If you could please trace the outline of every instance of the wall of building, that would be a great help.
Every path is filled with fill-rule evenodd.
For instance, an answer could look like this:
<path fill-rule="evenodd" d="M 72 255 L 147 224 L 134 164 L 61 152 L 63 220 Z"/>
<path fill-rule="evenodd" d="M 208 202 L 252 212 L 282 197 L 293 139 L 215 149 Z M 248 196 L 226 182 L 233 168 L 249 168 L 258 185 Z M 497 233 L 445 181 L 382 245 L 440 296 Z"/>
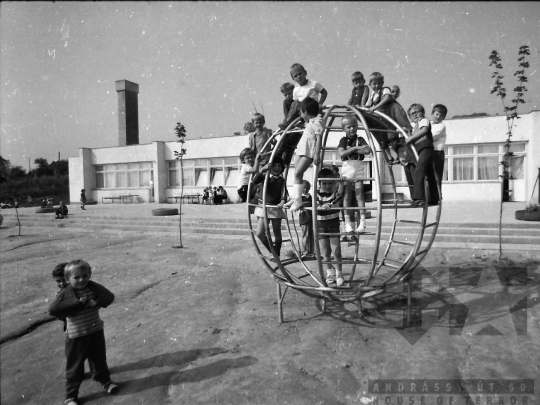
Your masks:
<path fill-rule="evenodd" d="M 166 202 L 168 196 L 180 195 L 180 187 L 168 187 L 168 162 L 176 160 L 174 151 L 180 151 L 181 147 L 180 143 L 157 141 L 149 144 L 90 149 L 82 148 L 78 157 L 69 158 L 70 172 L 70 193 L 71 201 L 78 201 L 81 188 L 87 189 L 87 199 L 101 202 L 102 198 L 110 195 L 129 194 L 138 194 L 138 202 Z M 460 145 L 478 145 L 493 143 L 504 143 L 506 139 L 506 118 L 502 116 L 491 117 L 471 118 L 446 120 L 447 132 L 447 146 Z M 95 165 L 126 163 L 131 162 L 152 162 L 155 195 L 152 200 L 150 187 L 109 189 L 95 189 Z M 526 200 L 530 198 L 540 166 L 540 111 L 535 111 L 524 115 L 517 121 L 512 141 L 526 143 L 525 174 L 524 183 Z M 248 135 L 215 138 L 187 139 L 183 147 L 187 150 L 184 160 L 230 157 L 237 157 L 242 149 L 248 146 Z M 468 200 L 473 201 L 492 201 L 500 198 L 500 180 L 443 182 L 443 196 L 446 201 Z M 343 133 L 331 133 L 327 146 L 336 146 Z M 231 200 L 237 201 L 236 185 L 230 185 L 225 187 Z M 184 187 L 184 194 L 201 194 L 204 187 Z M 398 191 L 408 198 L 408 190 L 402 183 Z M 287 184 L 291 187 L 294 168 L 291 168 Z M 303 177 L 311 181 L 312 173 L 310 169 Z M 390 186 L 386 185 L 381 189 L 383 193 L 391 192 Z"/>

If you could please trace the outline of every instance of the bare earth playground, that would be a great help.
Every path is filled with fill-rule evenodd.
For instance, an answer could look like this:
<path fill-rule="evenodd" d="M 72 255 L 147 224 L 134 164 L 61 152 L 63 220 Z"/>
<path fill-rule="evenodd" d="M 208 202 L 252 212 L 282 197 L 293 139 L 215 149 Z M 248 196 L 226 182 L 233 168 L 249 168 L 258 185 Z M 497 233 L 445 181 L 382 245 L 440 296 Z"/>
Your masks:
<path fill-rule="evenodd" d="M 104 321 L 108 361 L 113 379 L 121 386 L 117 395 L 109 396 L 88 377 L 80 388 L 82 404 L 523 404 L 540 404 L 540 316 L 539 303 L 540 267 L 539 231 L 537 223 L 529 228 L 518 227 L 512 217 L 516 207 L 506 204 L 503 220 L 507 240 L 529 234 L 522 242 L 504 244 L 504 260 L 498 264 L 495 243 L 480 243 L 472 234 L 451 240 L 452 231 L 445 231 L 460 222 L 497 222 L 496 206 L 445 205 L 436 242 L 413 276 L 412 323 L 406 324 L 406 288 L 397 288 L 367 300 L 361 317 L 356 305 L 329 302 L 324 314 L 319 301 L 291 290 L 284 301 L 284 323 L 278 323 L 276 285 L 258 257 L 248 234 L 220 232 L 197 234 L 190 223 L 209 221 L 212 217 L 245 218 L 245 204 L 210 207 L 186 204 L 183 208 L 183 249 L 170 248 L 178 243 L 178 234 L 174 227 L 127 231 L 97 225 L 104 217 L 122 215 L 128 218 L 149 216 L 149 205 L 90 206 L 84 214 L 75 206 L 70 206 L 70 218 L 60 225 L 52 219 L 37 223 L 29 210 L 21 209 L 22 234 L 19 238 L 15 218 L 4 209 L 4 225 L 0 228 L 1 252 L 1 404 L 55 404 L 63 400 L 65 364 L 62 323 L 51 318 L 46 310 L 57 289 L 50 272 L 58 262 L 81 258 L 93 267 L 92 279 L 116 293 L 115 303 L 99 312 Z M 168 221 L 178 223 L 178 216 Z"/>

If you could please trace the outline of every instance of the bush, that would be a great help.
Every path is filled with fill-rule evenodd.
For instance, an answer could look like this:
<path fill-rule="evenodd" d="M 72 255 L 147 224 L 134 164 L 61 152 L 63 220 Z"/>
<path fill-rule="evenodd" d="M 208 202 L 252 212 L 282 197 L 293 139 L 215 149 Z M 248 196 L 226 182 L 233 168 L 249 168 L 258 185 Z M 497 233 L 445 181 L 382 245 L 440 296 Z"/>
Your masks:
<path fill-rule="evenodd" d="M 45 197 L 49 197 L 53 198 L 54 203 L 57 204 L 62 201 L 69 205 L 69 175 L 63 175 L 61 176 L 45 176 L 33 178 L 27 178 L 15 179 L 8 183 L 4 183 L 0 184 L 0 202 L 6 202 L 13 204 L 13 200 L 18 200 L 20 207 L 28 207 L 41 206 L 41 200 Z M 32 200 L 31 202 L 27 201 L 29 196 Z"/>

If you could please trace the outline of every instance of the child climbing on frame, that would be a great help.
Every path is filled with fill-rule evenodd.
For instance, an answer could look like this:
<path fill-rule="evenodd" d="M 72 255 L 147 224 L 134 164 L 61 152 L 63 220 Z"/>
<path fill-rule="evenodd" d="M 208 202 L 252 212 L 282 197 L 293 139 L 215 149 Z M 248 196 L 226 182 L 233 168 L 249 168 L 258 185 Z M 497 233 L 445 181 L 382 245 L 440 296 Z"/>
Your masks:
<path fill-rule="evenodd" d="M 288 112 L 285 116 L 284 121 L 279 125 L 280 129 L 285 130 L 294 120 L 300 116 L 300 108 L 301 102 L 307 98 L 311 98 L 315 100 L 319 103 L 320 110 L 328 94 L 324 87 L 319 83 L 314 80 L 307 79 L 307 72 L 302 65 L 296 63 L 291 66 L 290 76 L 297 84 L 293 91 L 292 95 L 293 101 Z M 298 131 L 295 132 L 290 132 L 285 135 L 286 139 L 283 140 L 282 147 L 279 153 L 282 157 L 285 165 L 289 165 L 295 152 L 297 146 L 303 135 Z M 303 127 L 303 122 L 300 126 Z"/>
<path fill-rule="evenodd" d="M 266 205 L 267 215 L 272 227 L 274 235 L 274 249 L 277 256 L 279 257 L 281 250 L 282 243 L 281 222 L 285 215 L 282 208 L 287 200 L 287 194 L 286 181 L 282 175 L 285 167 L 282 158 L 277 155 L 274 160 L 260 170 L 260 173 L 264 173 L 269 170 L 270 174 L 268 181 L 266 193 Z M 262 197 L 264 182 L 263 184 L 264 176 L 260 176 L 256 184 L 253 180 L 254 185 L 259 183 L 258 192 L 259 196 L 258 201 L 259 205 L 255 210 L 255 214 L 258 218 L 258 222 L 256 235 L 271 254 L 272 250 L 266 232 L 263 207 L 263 195 Z M 273 205 L 276 207 L 268 207 L 268 205 Z"/>
<path fill-rule="evenodd" d="M 322 258 L 325 263 L 326 279 L 326 285 L 336 283 L 338 287 L 344 284 L 341 261 L 342 261 L 340 238 L 339 219 L 339 210 L 333 209 L 341 206 L 342 196 L 338 194 L 338 189 L 335 179 L 336 177 L 330 168 L 323 168 L 318 172 L 319 186 L 317 193 L 317 208 L 318 240 Z M 335 267 L 330 263 L 332 260 L 332 254 L 334 255 Z"/>
<path fill-rule="evenodd" d="M 338 146 L 338 152 L 343 162 L 342 169 L 342 177 L 344 180 L 344 208 L 351 208 L 352 190 L 354 188 L 359 209 L 365 207 L 364 194 L 364 184 L 362 180 L 355 180 L 355 179 L 368 177 L 365 171 L 365 166 L 362 162 L 365 154 L 371 153 L 371 150 L 366 141 L 357 135 L 358 125 L 357 119 L 351 115 L 347 115 L 342 119 L 341 124 L 346 136 L 341 139 Z M 345 223 L 345 232 L 349 233 L 353 232 L 353 228 L 351 224 L 350 217 L 352 210 L 346 210 L 344 215 Z M 364 232 L 366 228 L 365 214 L 365 210 L 360 210 L 360 221 L 356 232 Z"/>
<path fill-rule="evenodd" d="M 322 140 L 323 126 L 322 119 L 319 115 L 319 104 L 314 98 L 306 97 L 301 103 L 300 109 L 302 117 L 306 123 L 305 129 L 296 150 L 295 172 L 294 176 L 293 197 L 285 206 L 290 207 L 291 211 L 298 211 L 303 205 L 302 199 L 303 183 L 303 175 L 312 163 L 319 165 L 319 155 L 315 152 L 320 150 Z"/>
<path fill-rule="evenodd" d="M 393 120 L 410 135 L 412 130 L 412 127 L 404 109 L 395 99 L 390 88 L 384 86 L 384 76 L 378 72 L 373 72 L 369 77 L 369 85 L 371 89 L 371 93 L 366 104 L 370 113 L 374 113 L 375 111 L 379 111 L 387 115 Z M 382 136 L 378 134 L 374 134 L 383 149 L 386 149 L 389 143 L 392 143 L 392 147 L 402 163 L 410 159 L 410 152 L 408 152 L 403 141 L 403 136 L 400 134 L 394 134 L 387 136 Z M 394 157 L 388 156 L 389 160 L 393 163 Z M 396 95 L 399 96 L 400 91 L 398 86 Z"/>
<path fill-rule="evenodd" d="M 419 207 L 425 205 L 426 196 L 425 193 L 424 180 L 427 176 L 429 191 L 428 201 L 429 205 L 436 205 L 439 201 L 439 194 L 433 168 L 433 157 L 434 151 L 433 144 L 433 140 L 430 121 L 425 116 L 425 111 L 423 106 L 415 103 L 410 106 L 408 110 L 409 115 L 415 124 L 412 137 L 407 138 L 406 143 L 414 145 L 418 155 L 418 159 L 414 173 L 414 187 L 412 197 L 412 206 Z"/>
<path fill-rule="evenodd" d="M 239 157 L 242 163 L 239 176 L 238 188 L 237 192 L 240 197 L 242 202 L 246 202 L 250 175 L 258 172 L 259 168 L 259 161 L 260 155 L 256 157 L 255 153 L 251 148 L 246 148 L 241 151 Z"/>

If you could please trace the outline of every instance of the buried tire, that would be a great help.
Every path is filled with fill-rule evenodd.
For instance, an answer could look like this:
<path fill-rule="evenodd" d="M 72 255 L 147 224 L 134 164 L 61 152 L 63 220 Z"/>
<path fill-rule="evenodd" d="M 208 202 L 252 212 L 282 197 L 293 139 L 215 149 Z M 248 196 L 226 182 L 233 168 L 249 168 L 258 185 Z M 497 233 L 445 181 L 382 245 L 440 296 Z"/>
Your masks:
<path fill-rule="evenodd" d="M 39 207 L 34 211 L 37 213 L 54 213 L 56 209 L 53 207 Z"/>
<path fill-rule="evenodd" d="M 519 210 L 515 212 L 515 219 L 519 220 L 528 221 L 540 221 L 540 211 L 531 211 Z"/>
<path fill-rule="evenodd" d="M 174 208 L 159 208 L 157 209 L 153 209 L 152 211 L 152 215 L 155 216 L 167 216 L 178 215 L 179 212 L 178 209 Z"/>

